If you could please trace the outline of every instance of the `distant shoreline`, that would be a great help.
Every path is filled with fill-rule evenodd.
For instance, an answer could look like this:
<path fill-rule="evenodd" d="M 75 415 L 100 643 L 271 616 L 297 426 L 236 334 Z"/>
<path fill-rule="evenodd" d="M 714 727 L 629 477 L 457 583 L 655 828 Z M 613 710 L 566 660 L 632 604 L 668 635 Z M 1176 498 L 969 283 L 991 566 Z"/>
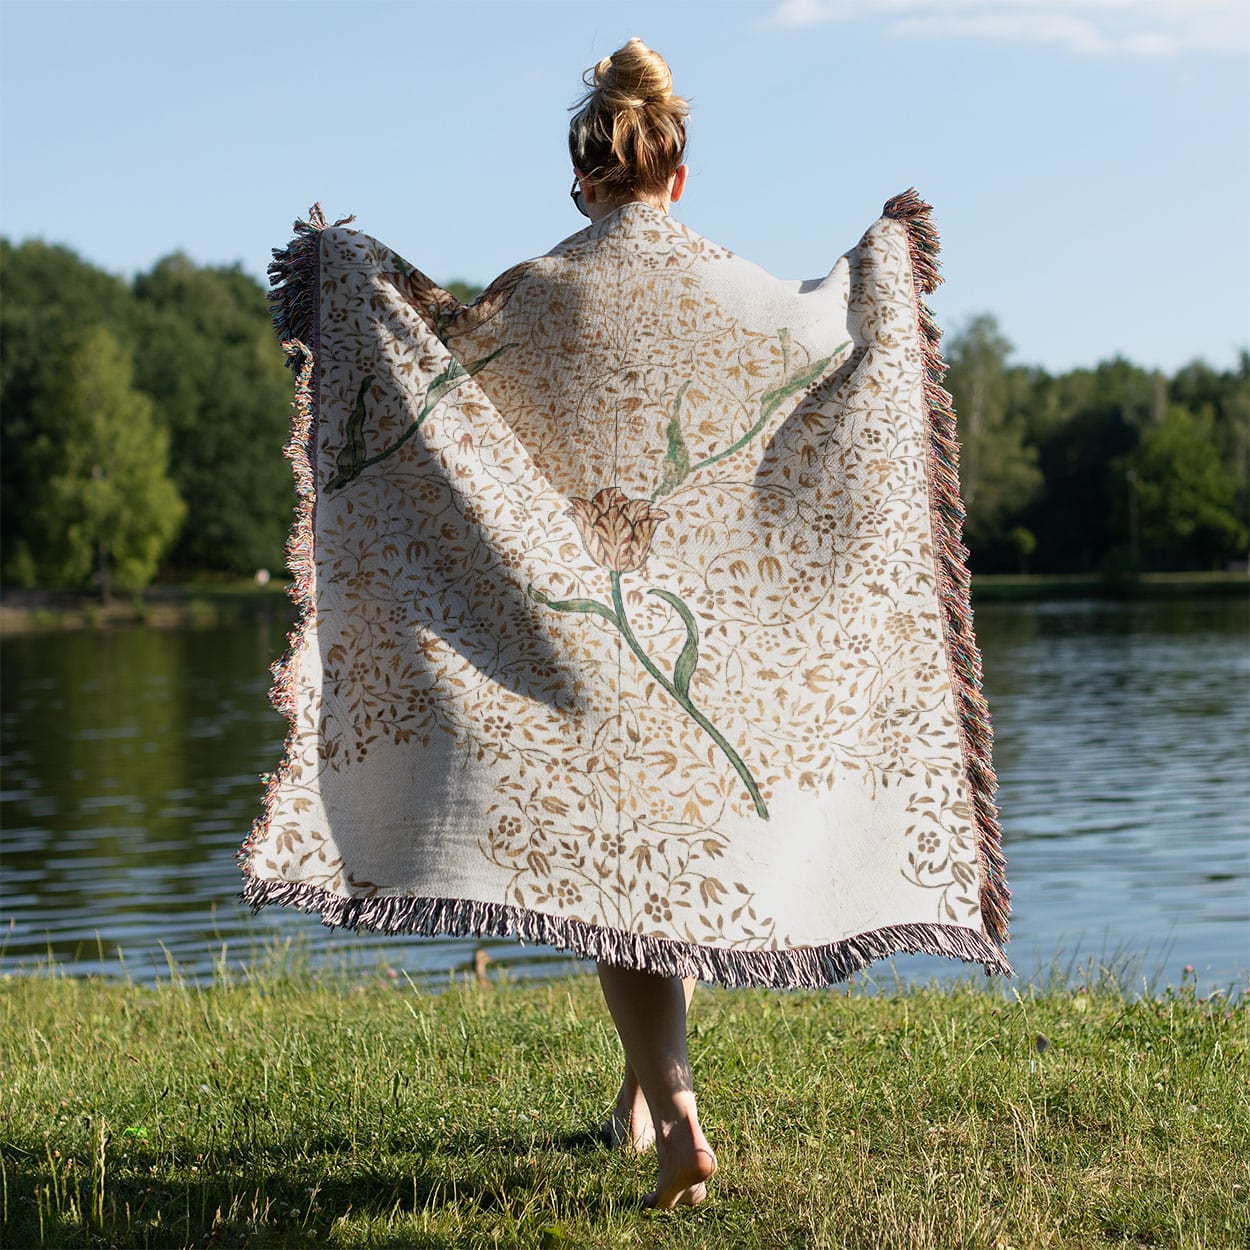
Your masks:
<path fill-rule="evenodd" d="M 1135 578 L 1110 579 L 1100 574 L 979 574 L 972 577 L 972 603 L 1016 600 L 1069 599 L 1087 598 L 1110 599 L 1220 598 L 1250 595 L 1250 574 L 1241 570 L 1231 571 L 1144 573 Z"/>
<path fill-rule="evenodd" d="M 0 638 L 30 633 L 109 628 L 140 625 L 162 628 L 200 627 L 276 619 L 293 623 L 296 611 L 286 592 L 287 582 L 274 579 L 263 586 L 249 579 L 225 582 L 196 582 L 156 585 L 139 594 L 116 594 L 110 604 L 102 605 L 97 595 L 80 590 L 29 589 L 7 588 L 0 590 Z"/>
<path fill-rule="evenodd" d="M 109 606 L 102 605 L 96 596 L 82 590 L 0 589 L 0 637 L 42 632 L 110 628 L 140 625 L 161 628 L 203 627 L 275 619 L 294 622 L 295 608 L 286 593 L 286 583 L 275 580 L 263 586 L 249 581 L 162 584 L 135 595 L 117 595 Z M 1135 579 L 1109 580 L 1098 574 L 981 574 L 973 577 L 973 603 L 1089 598 L 1112 599 L 1210 598 L 1250 595 L 1250 576 L 1245 572 L 1208 572 L 1146 573 Z"/>

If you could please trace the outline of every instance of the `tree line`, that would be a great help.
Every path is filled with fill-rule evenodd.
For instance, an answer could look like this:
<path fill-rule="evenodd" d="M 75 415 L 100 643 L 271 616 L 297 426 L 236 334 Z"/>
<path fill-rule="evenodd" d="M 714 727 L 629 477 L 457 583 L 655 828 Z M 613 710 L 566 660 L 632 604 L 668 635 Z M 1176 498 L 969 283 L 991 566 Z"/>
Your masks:
<path fill-rule="evenodd" d="M 104 272 L 65 247 L 0 239 L 0 578 L 6 585 L 140 589 L 157 576 L 242 575 L 279 567 L 294 502 L 289 467 L 279 453 L 287 437 L 292 382 L 270 324 L 264 288 L 239 266 L 205 268 L 176 253 L 129 282 Z M 1120 359 L 1058 375 L 1011 362 L 1012 350 L 991 316 L 981 316 L 947 340 L 948 386 L 955 398 L 962 446 L 960 469 L 973 571 L 1106 572 L 1216 568 L 1245 557 L 1250 496 L 1250 354 L 1224 372 L 1195 361 L 1170 377 Z M 476 291 L 457 282 L 456 294 L 469 299 Z"/>
<path fill-rule="evenodd" d="M 963 537 L 972 550 L 973 571 L 1094 572 L 1117 578 L 1138 572 L 1216 569 L 1246 558 L 1250 504 L 1250 353 L 1242 349 L 1235 369 L 1221 371 L 1195 360 L 1169 377 L 1119 358 L 1054 376 L 1035 366 L 1011 364 L 1012 348 L 991 316 L 981 315 L 948 340 L 946 385 L 955 399 L 961 445 L 961 491 L 968 511 Z"/>

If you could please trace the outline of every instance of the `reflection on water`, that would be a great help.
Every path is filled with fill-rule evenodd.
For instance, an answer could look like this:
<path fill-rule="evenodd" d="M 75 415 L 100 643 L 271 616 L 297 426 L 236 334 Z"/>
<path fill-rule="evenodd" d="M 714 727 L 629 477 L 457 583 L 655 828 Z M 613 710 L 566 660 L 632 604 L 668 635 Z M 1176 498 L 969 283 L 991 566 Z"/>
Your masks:
<path fill-rule="evenodd" d="M 207 630 L 146 630 L 21 636 L 4 641 L 0 657 L 3 847 L 0 910 L 7 932 L 0 967 L 11 971 L 47 955 L 77 970 L 118 972 L 118 957 L 139 981 L 167 975 L 169 960 L 189 974 L 208 976 L 216 960 L 246 960 L 267 940 L 307 934 L 318 957 L 357 958 L 436 975 L 468 966 L 478 944 L 519 975 L 571 967 L 567 957 L 514 943 L 329 934 L 311 917 L 276 908 L 253 917 L 237 902 L 236 850 L 259 804 L 261 772 L 277 763 L 283 726 L 266 702 L 269 663 L 285 644 L 281 625 L 259 623 Z M 975 613 L 996 737 L 995 758 L 1014 903 L 1012 958 L 1022 974 L 1099 952 L 1143 955 L 1146 968 L 1176 982 L 1183 964 L 1193 964 L 1208 983 L 1231 984 L 1250 968 L 1250 803 L 1247 603 L 1235 599 L 1186 602 L 984 604 Z M 945 960 L 898 959 L 903 976 L 924 978 L 947 971 Z"/>
<path fill-rule="evenodd" d="M 986 659 L 986 686 L 996 732 L 996 756 L 1014 898 L 1013 957 L 1025 967 L 1056 954 L 1124 950 L 1151 955 L 1146 971 L 1162 965 L 1173 982 L 1187 963 L 1224 986 L 1250 970 L 1250 654 L 1246 600 L 1050 603 L 1024 606 L 987 605 L 975 614 Z"/>

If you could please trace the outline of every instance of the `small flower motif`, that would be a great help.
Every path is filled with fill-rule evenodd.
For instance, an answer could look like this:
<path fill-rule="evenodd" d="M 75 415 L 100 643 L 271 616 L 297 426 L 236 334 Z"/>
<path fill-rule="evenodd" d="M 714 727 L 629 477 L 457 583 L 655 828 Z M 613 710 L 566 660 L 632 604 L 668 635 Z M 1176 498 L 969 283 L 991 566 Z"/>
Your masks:
<path fill-rule="evenodd" d="M 714 588 L 709 587 L 702 590 L 694 597 L 694 602 L 700 614 L 707 616 L 718 615 L 725 611 L 728 601 L 728 595 L 726 589 L 722 584 Z"/>
<path fill-rule="evenodd" d="M 563 906 L 570 906 L 582 902 L 582 895 L 580 890 L 574 882 L 566 878 L 560 881 L 555 892 L 557 902 Z"/>
<path fill-rule="evenodd" d="M 829 539 L 836 536 L 839 528 L 837 518 L 831 510 L 821 510 L 815 512 L 809 523 L 816 536 L 821 539 Z"/>
<path fill-rule="evenodd" d="M 522 825 L 520 819 L 514 815 L 509 814 L 500 817 L 495 828 L 501 840 L 508 840 L 518 837 L 522 831 Z"/>
<path fill-rule="evenodd" d="M 434 710 L 435 703 L 432 691 L 426 688 L 417 687 L 409 689 L 405 698 L 405 707 L 410 714 L 417 717 L 424 717 Z"/>
<path fill-rule="evenodd" d="M 572 506 L 565 514 L 572 518 L 592 559 L 603 568 L 620 573 L 636 571 L 645 563 L 656 528 L 669 515 L 648 500 L 640 498 L 630 499 L 617 487 L 610 486 L 598 491 L 591 500 L 575 497 L 570 500 Z"/>
<path fill-rule="evenodd" d="M 673 920 L 670 903 L 657 892 L 649 891 L 647 901 L 644 905 L 644 910 L 647 916 L 654 922 L 661 923 Z"/>

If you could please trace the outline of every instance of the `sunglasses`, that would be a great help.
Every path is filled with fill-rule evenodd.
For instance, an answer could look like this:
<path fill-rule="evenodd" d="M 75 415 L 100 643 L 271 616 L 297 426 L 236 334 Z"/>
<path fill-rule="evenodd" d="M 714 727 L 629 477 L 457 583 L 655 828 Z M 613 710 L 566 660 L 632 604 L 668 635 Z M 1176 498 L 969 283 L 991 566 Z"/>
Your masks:
<path fill-rule="evenodd" d="M 579 213 L 588 218 L 589 214 L 586 208 L 579 179 L 575 177 L 570 192 L 570 197 Z"/>

